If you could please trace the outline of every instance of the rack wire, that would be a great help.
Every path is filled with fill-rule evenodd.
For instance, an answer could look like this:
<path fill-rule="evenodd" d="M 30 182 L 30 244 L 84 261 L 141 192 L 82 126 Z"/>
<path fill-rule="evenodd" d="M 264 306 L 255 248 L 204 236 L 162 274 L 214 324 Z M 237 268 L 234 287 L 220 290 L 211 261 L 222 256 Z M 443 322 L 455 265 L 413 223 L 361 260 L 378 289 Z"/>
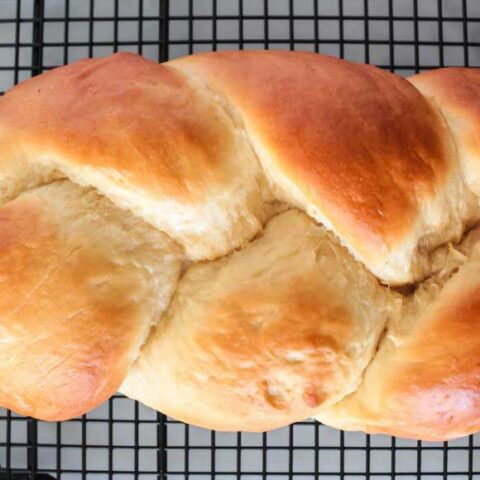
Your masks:
<path fill-rule="evenodd" d="M 374 64 L 403 75 L 446 65 L 480 66 L 480 0 L 206 0 L 0 0 L 0 92 L 4 91 L 20 81 L 54 67 L 85 57 L 103 56 L 118 51 L 133 51 L 159 61 L 203 50 L 239 49 L 279 49 L 308 50 Z M 382 436 L 340 432 L 312 421 L 301 422 L 289 427 L 263 434 L 216 433 L 185 425 L 152 411 L 138 403 L 117 395 L 98 409 L 78 419 L 61 423 L 43 423 L 0 409 L 0 479 L 40 478 L 47 473 L 58 479 L 110 479 L 114 478 L 169 479 L 178 478 L 215 479 L 368 479 L 421 479 L 480 479 L 480 435 L 443 443 L 419 442 Z"/>

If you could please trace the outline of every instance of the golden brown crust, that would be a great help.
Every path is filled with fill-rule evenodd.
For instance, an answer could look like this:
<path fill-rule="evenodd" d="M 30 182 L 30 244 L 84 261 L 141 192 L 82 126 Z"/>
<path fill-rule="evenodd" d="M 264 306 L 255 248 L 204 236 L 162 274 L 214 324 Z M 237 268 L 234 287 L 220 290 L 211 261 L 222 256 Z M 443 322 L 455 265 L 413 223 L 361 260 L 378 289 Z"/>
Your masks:
<path fill-rule="evenodd" d="M 263 431 L 283 426 L 310 416 L 341 398 L 356 388 L 362 372 L 371 357 L 376 341 L 391 310 L 391 295 L 323 229 L 317 226 L 304 213 L 290 211 L 273 218 L 267 226 L 264 235 L 233 256 L 210 263 L 190 268 L 180 282 L 173 302 L 158 328 L 149 339 L 136 363 L 132 368 L 121 391 L 173 417 L 207 428 L 230 430 Z M 349 297 L 345 298 L 345 285 L 349 285 Z M 364 297 L 369 297 L 372 306 L 365 305 Z"/>
<path fill-rule="evenodd" d="M 460 163 L 466 183 L 476 194 L 480 195 L 480 70 L 473 68 L 443 68 L 422 73 L 409 78 L 410 82 L 418 88 L 424 95 L 432 100 L 446 118 L 456 143 Z"/>
<path fill-rule="evenodd" d="M 456 222 L 448 212 L 456 209 L 458 191 L 451 191 L 452 199 L 442 197 L 441 192 L 457 174 L 455 161 L 444 125 L 425 99 L 406 80 L 376 68 L 309 53 L 271 51 L 267 52 L 223 52 L 190 56 L 169 63 L 175 67 L 206 82 L 212 88 L 228 98 L 233 107 L 241 112 L 245 125 L 272 182 L 276 182 L 287 191 L 287 200 L 294 200 L 320 221 L 332 227 L 349 248 L 381 278 L 392 283 L 406 282 L 422 276 L 422 271 L 407 271 L 414 252 L 402 252 L 412 236 L 422 237 L 426 232 L 415 232 L 419 223 L 433 223 L 437 232 L 445 227 L 445 223 Z M 441 241 L 459 229 L 450 224 Z M 430 206 L 440 200 L 442 214 Z M 422 220 L 424 208 L 430 208 L 429 216 Z"/>
<path fill-rule="evenodd" d="M 59 68 L 22 83 L 6 94 L 0 103 L 1 126 L 4 140 L 14 144 L 15 148 L 61 155 L 66 160 L 95 168 L 113 168 L 117 174 L 132 179 L 137 187 L 190 201 L 207 194 L 201 182 L 204 175 L 221 178 L 221 151 L 228 137 L 211 127 L 211 123 L 198 121 L 213 112 L 195 110 L 198 104 L 197 94 L 177 72 L 136 55 L 121 54 L 105 59 L 91 59 L 83 60 L 64 68 Z M 176 155 L 191 158 L 190 162 L 178 163 Z"/>
<path fill-rule="evenodd" d="M 11 90 L 0 101 L 0 204 L 2 200 L 2 189 L 9 191 L 22 175 L 32 178 L 38 176 L 38 184 L 46 180 L 37 170 L 55 170 L 83 185 L 93 186 L 121 206 L 130 209 L 161 230 L 166 231 L 183 245 L 188 256 L 194 260 L 211 259 L 228 253 L 256 235 L 266 217 L 268 194 L 252 151 L 233 121 L 216 100 L 177 71 L 133 54 L 122 53 L 103 59 L 88 59 L 51 71 L 22 83 Z M 25 162 L 22 172 L 16 172 L 11 179 L 8 171 L 20 170 L 19 162 Z M 22 181 L 19 189 L 24 188 L 28 182 Z"/>
<path fill-rule="evenodd" d="M 331 409 L 321 413 L 318 418 L 327 424 L 351 430 L 361 430 L 372 433 L 383 433 L 403 437 L 433 441 L 441 441 L 470 434 L 480 429 L 480 310 L 480 261 L 477 252 L 444 287 L 431 284 L 430 289 L 440 289 L 440 293 L 429 293 L 433 300 L 423 301 L 424 293 L 421 288 L 410 301 L 416 305 L 407 305 L 403 316 L 395 320 L 390 326 L 380 349 L 367 371 L 360 389 Z"/>
<path fill-rule="evenodd" d="M 80 253 L 66 263 L 52 251 L 59 241 L 52 226 L 43 216 L 39 206 L 31 201 L 18 202 L 4 207 L 0 213 L 0 222 L 2 229 L 1 253 L 2 291 L 10 294 L 0 296 L 2 343 L 0 367 L 0 396 L 2 405 L 22 414 L 46 420 L 63 420 L 82 414 L 109 398 L 116 390 L 126 372 L 129 361 L 121 352 L 122 344 L 135 342 L 136 331 L 131 328 L 129 317 L 134 313 L 127 308 L 92 303 L 87 293 L 92 279 L 105 273 L 106 267 L 94 254 Z M 49 304 L 51 295 L 59 296 L 53 313 Z"/>
<path fill-rule="evenodd" d="M 145 263 L 142 252 L 141 230 L 148 231 L 139 221 L 129 224 L 137 230 L 126 239 L 122 230 L 129 223 L 118 218 L 106 201 L 92 192 L 87 193 L 67 182 L 61 182 L 23 195 L 0 209 L 0 372 L 0 404 L 19 413 L 46 420 L 63 420 L 83 414 L 97 406 L 115 393 L 126 374 L 152 324 L 166 302 L 164 298 L 173 288 L 173 280 L 178 269 L 178 260 L 159 262 L 164 269 L 171 269 L 163 278 L 163 290 L 155 286 L 156 280 L 144 270 L 148 266 L 154 273 L 158 261 Z M 152 247 L 145 248 L 145 255 L 164 254 L 169 250 Z M 159 234 L 154 232 L 151 237 L 153 246 Z M 175 250 L 172 246 L 170 255 L 175 256 Z M 96 212 L 82 209 L 87 206 Z"/>

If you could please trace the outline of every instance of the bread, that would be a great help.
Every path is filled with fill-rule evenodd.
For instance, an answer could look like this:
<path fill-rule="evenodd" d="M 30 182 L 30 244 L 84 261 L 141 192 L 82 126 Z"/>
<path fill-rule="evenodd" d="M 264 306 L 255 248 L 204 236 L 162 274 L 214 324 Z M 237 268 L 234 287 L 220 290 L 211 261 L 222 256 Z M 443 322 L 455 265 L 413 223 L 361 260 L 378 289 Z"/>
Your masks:
<path fill-rule="evenodd" d="M 225 430 L 267 430 L 314 415 L 320 405 L 331 405 L 358 388 L 361 375 L 373 354 L 377 341 L 394 304 L 389 291 L 379 285 L 360 263 L 353 260 L 347 250 L 339 245 L 332 235 L 299 210 L 289 210 L 271 219 L 261 237 L 226 258 L 192 266 L 183 277 L 168 311 L 146 344 L 122 387 L 122 392 L 160 410 L 194 424 L 208 424 L 210 428 Z M 348 285 L 352 286 L 347 297 L 344 292 Z"/>
<path fill-rule="evenodd" d="M 160 65 L 133 54 L 120 53 L 106 59 L 84 60 L 49 72 L 14 87 L 0 101 L 0 405 L 40 419 L 62 420 L 88 412 L 118 390 L 168 415 L 199 426 L 221 430 L 266 431 L 312 416 L 336 427 L 440 441 L 480 430 L 480 250 L 480 139 L 480 72 L 468 69 L 440 69 L 405 79 L 376 68 L 309 53 L 243 51 L 193 55 Z"/>
<path fill-rule="evenodd" d="M 120 385 L 145 340 L 154 321 L 167 306 L 176 284 L 181 264 L 180 249 L 164 234 L 134 217 L 115 208 L 111 202 L 90 189 L 83 189 L 67 180 L 61 180 L 24 193 L 0 209 L 0 283 L 2 293 L 0 297 L 0 392 L 1 404 L 23 414 L 50 420 L 65 419 L 80 415 L 109 398 Z"/>

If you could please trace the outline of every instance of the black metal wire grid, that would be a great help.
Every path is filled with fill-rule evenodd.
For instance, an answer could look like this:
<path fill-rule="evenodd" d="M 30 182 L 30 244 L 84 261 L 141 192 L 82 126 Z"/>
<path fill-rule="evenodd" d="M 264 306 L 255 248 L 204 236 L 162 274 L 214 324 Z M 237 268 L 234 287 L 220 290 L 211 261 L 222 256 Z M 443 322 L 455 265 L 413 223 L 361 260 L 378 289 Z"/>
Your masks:
<path fill-rule="evenodd" d="M 444 65 L 480 66 L 480 0 L 170 0 L 0 0 L 0 91 L 47 69 L 85 57 L 101 56 L 117 51 L 134 51 L 159 61 L 203 50 L 270 48 L 309 50 L 371 63 L 404 75 Z M 480 437 L 473 436 L 447 443 L 416 442 L 388 437 L 339 432 L 311 421 L 302 422 L 267 434 L 216 433 L 184 425 L 120 396 L 116 396 L 103 406 L 79 419 L 57 424 L 40 422 L 0 409 L 0 478 L 14 479 L 17 473 L 36 479 L 44 472 L 63 479 L 143 478 L 292 479 L 336 478 L 341 479 L 415 479 L 480 478 Z"/>

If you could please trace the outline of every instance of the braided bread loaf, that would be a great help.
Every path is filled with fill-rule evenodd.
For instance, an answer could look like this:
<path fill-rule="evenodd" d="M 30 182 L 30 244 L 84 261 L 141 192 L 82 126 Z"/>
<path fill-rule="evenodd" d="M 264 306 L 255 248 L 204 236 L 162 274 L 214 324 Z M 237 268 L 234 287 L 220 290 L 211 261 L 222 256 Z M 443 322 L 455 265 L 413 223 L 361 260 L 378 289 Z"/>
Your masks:
<path fill-rule="evenodd" d="M 332 426 L 432 440 L 461 436 L 480 429 L 480 229 L 474 228 L 480 217 L 480 72 L 470 69 L 440 69 L 405 79 L 373 67 L 308 53 L 274 52 L 226 52 L 191 56 L 159 65 L 130 53 L 99 60 L 84 60 L 49 72 L 14 87 L 0 101 L 0 405 L 45 420 L 60 420 L 83 414 L 111 396 L 117 390 L 165 413 L 192 424 L 223 430 L 265 431 L 313 416 Z"/>

